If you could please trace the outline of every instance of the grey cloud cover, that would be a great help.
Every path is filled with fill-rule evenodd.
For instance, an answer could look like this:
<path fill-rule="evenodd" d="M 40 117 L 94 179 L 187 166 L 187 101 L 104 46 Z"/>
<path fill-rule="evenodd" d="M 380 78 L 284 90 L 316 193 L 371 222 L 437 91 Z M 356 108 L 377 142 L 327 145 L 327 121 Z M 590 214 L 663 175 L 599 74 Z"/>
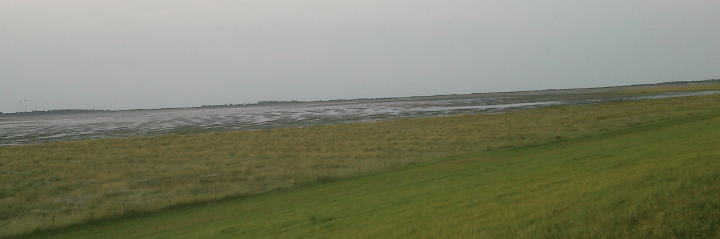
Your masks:
<path fill-rule="evenodd" d="M 464 93 L 604 86 L 720 78 L 720 1 L 356 1 L 304 1 L 300 0 L 250 1 L 209 1 L 165 0 L 151 1 L 115 0 L 2 0 L 0 4 L 0 112 L 59 109 L 117 109 L 179 107 L 233 103 L 250 103 L 262 100 L 318 100 Z"/>

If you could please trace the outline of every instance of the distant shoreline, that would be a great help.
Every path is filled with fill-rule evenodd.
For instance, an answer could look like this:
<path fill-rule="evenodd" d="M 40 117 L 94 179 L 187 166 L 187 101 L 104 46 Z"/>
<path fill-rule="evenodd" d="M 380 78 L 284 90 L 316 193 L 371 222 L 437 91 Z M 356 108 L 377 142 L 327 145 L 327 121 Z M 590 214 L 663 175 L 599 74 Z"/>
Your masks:
<path fill-rule="evenodd" d="M 425 99 L 455 96 L 473 96 L 471 95 L 524 93 L 533 92 L 560 91 L 585 90 L 612 89 L 621 88 L 641 87 L 664 86 L 676 85 L 677 86 L 701 83 L 719 83 L 720 79 L 707 79 L 709 80 L 689 81 L 678 81 L 649 84 L 643 84 L 620 86 L 597 87 L 585 88 L 555 89 L 503 92 L 473 93 L 465 94 L 438 95 L 426 96 L 395 97 L 375 98 L 342 99 L 311 101 L 299 101 L 295 100 L 285 101 L 259 101 L 255 103 L 212 105 L 206 105 L 191 107 L 173 107 L 167 108 L 145 109 L 106 110 L 104 109 L 61 109 L 41 111 L 31 111 L 8 113 L 0 112 L 0 117 L 10 117 L 33 116 L 72 114 L 92 113 L 105 112 L 118 112 L 141 111 L 171 110 L 186 109 L 213 109 L 232 108 L 251 107 L 274 106 L 281 106 L 297 104 L 328 102 L 352 102 L 363 101 L 380 102 L 389 100 L 396 101 L 405 99 L 408 100 Z"/>

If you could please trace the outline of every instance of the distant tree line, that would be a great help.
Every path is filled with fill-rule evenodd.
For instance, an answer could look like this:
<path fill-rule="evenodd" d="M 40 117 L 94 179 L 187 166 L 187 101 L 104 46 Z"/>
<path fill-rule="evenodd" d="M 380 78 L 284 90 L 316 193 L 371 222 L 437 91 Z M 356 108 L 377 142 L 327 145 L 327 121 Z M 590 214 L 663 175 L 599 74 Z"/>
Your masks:
<path fill-rule="evenodd" d="M 299 103 L 301 102 L 296 100 L 292 100 L 290 101 L 258 101 L 257 105 L 268 104 L 277 104 L 294 103 Z"/>

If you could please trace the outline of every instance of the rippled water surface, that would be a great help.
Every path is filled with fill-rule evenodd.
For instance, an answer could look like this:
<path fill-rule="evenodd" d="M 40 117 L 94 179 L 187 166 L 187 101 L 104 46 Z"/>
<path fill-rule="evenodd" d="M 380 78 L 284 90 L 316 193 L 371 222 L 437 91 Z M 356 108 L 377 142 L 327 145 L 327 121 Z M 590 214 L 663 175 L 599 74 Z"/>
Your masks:
<path fill-rule="evenodd" d="M 669 93 L 628 97 L 610 94 L 603 94 L 603 90 L 561 90 L 557 91 L 544 91 L 509 93 L 463 95 L 385 99 L 356 100 L 247 106 L 218 108 L 200 108 L 101 112 L 35 115 L 31 116 L 0 116 L 0 145 L 13 145 L 97 138 L 109 138 L 189 132 L 233 131 L 237 130 L 266 129 L 282 127 L 300 127 L 316 125 L 363 122 L 381 120 L 488 112 L 494 112 L 512 109 L 524 109 L 556 105 L 568 105 L 587 104 L 617 100 L 632 100 L 651 99 L 698 95 L 719 94 L 720 91 Z"/>

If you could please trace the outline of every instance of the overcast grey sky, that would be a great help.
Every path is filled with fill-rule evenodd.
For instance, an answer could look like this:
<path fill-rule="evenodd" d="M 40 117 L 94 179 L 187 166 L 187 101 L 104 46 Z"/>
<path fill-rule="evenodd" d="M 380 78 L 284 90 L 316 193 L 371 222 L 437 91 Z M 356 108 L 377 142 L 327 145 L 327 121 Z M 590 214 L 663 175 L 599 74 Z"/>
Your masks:
<path fill-rule="evenodd" d="M 7 112 L 57 109 L 122 109 L 180 107 L 220 104 L 251 103 L 263 100 L 319 100 L 447 94 L 606 86 L 720 78 L 720 1 L 611 0 L 603 1 L 529 1 L 507 0 L 470 1 L 390 0 L 256 0 L 0 0 L 0 112 Z"/>

